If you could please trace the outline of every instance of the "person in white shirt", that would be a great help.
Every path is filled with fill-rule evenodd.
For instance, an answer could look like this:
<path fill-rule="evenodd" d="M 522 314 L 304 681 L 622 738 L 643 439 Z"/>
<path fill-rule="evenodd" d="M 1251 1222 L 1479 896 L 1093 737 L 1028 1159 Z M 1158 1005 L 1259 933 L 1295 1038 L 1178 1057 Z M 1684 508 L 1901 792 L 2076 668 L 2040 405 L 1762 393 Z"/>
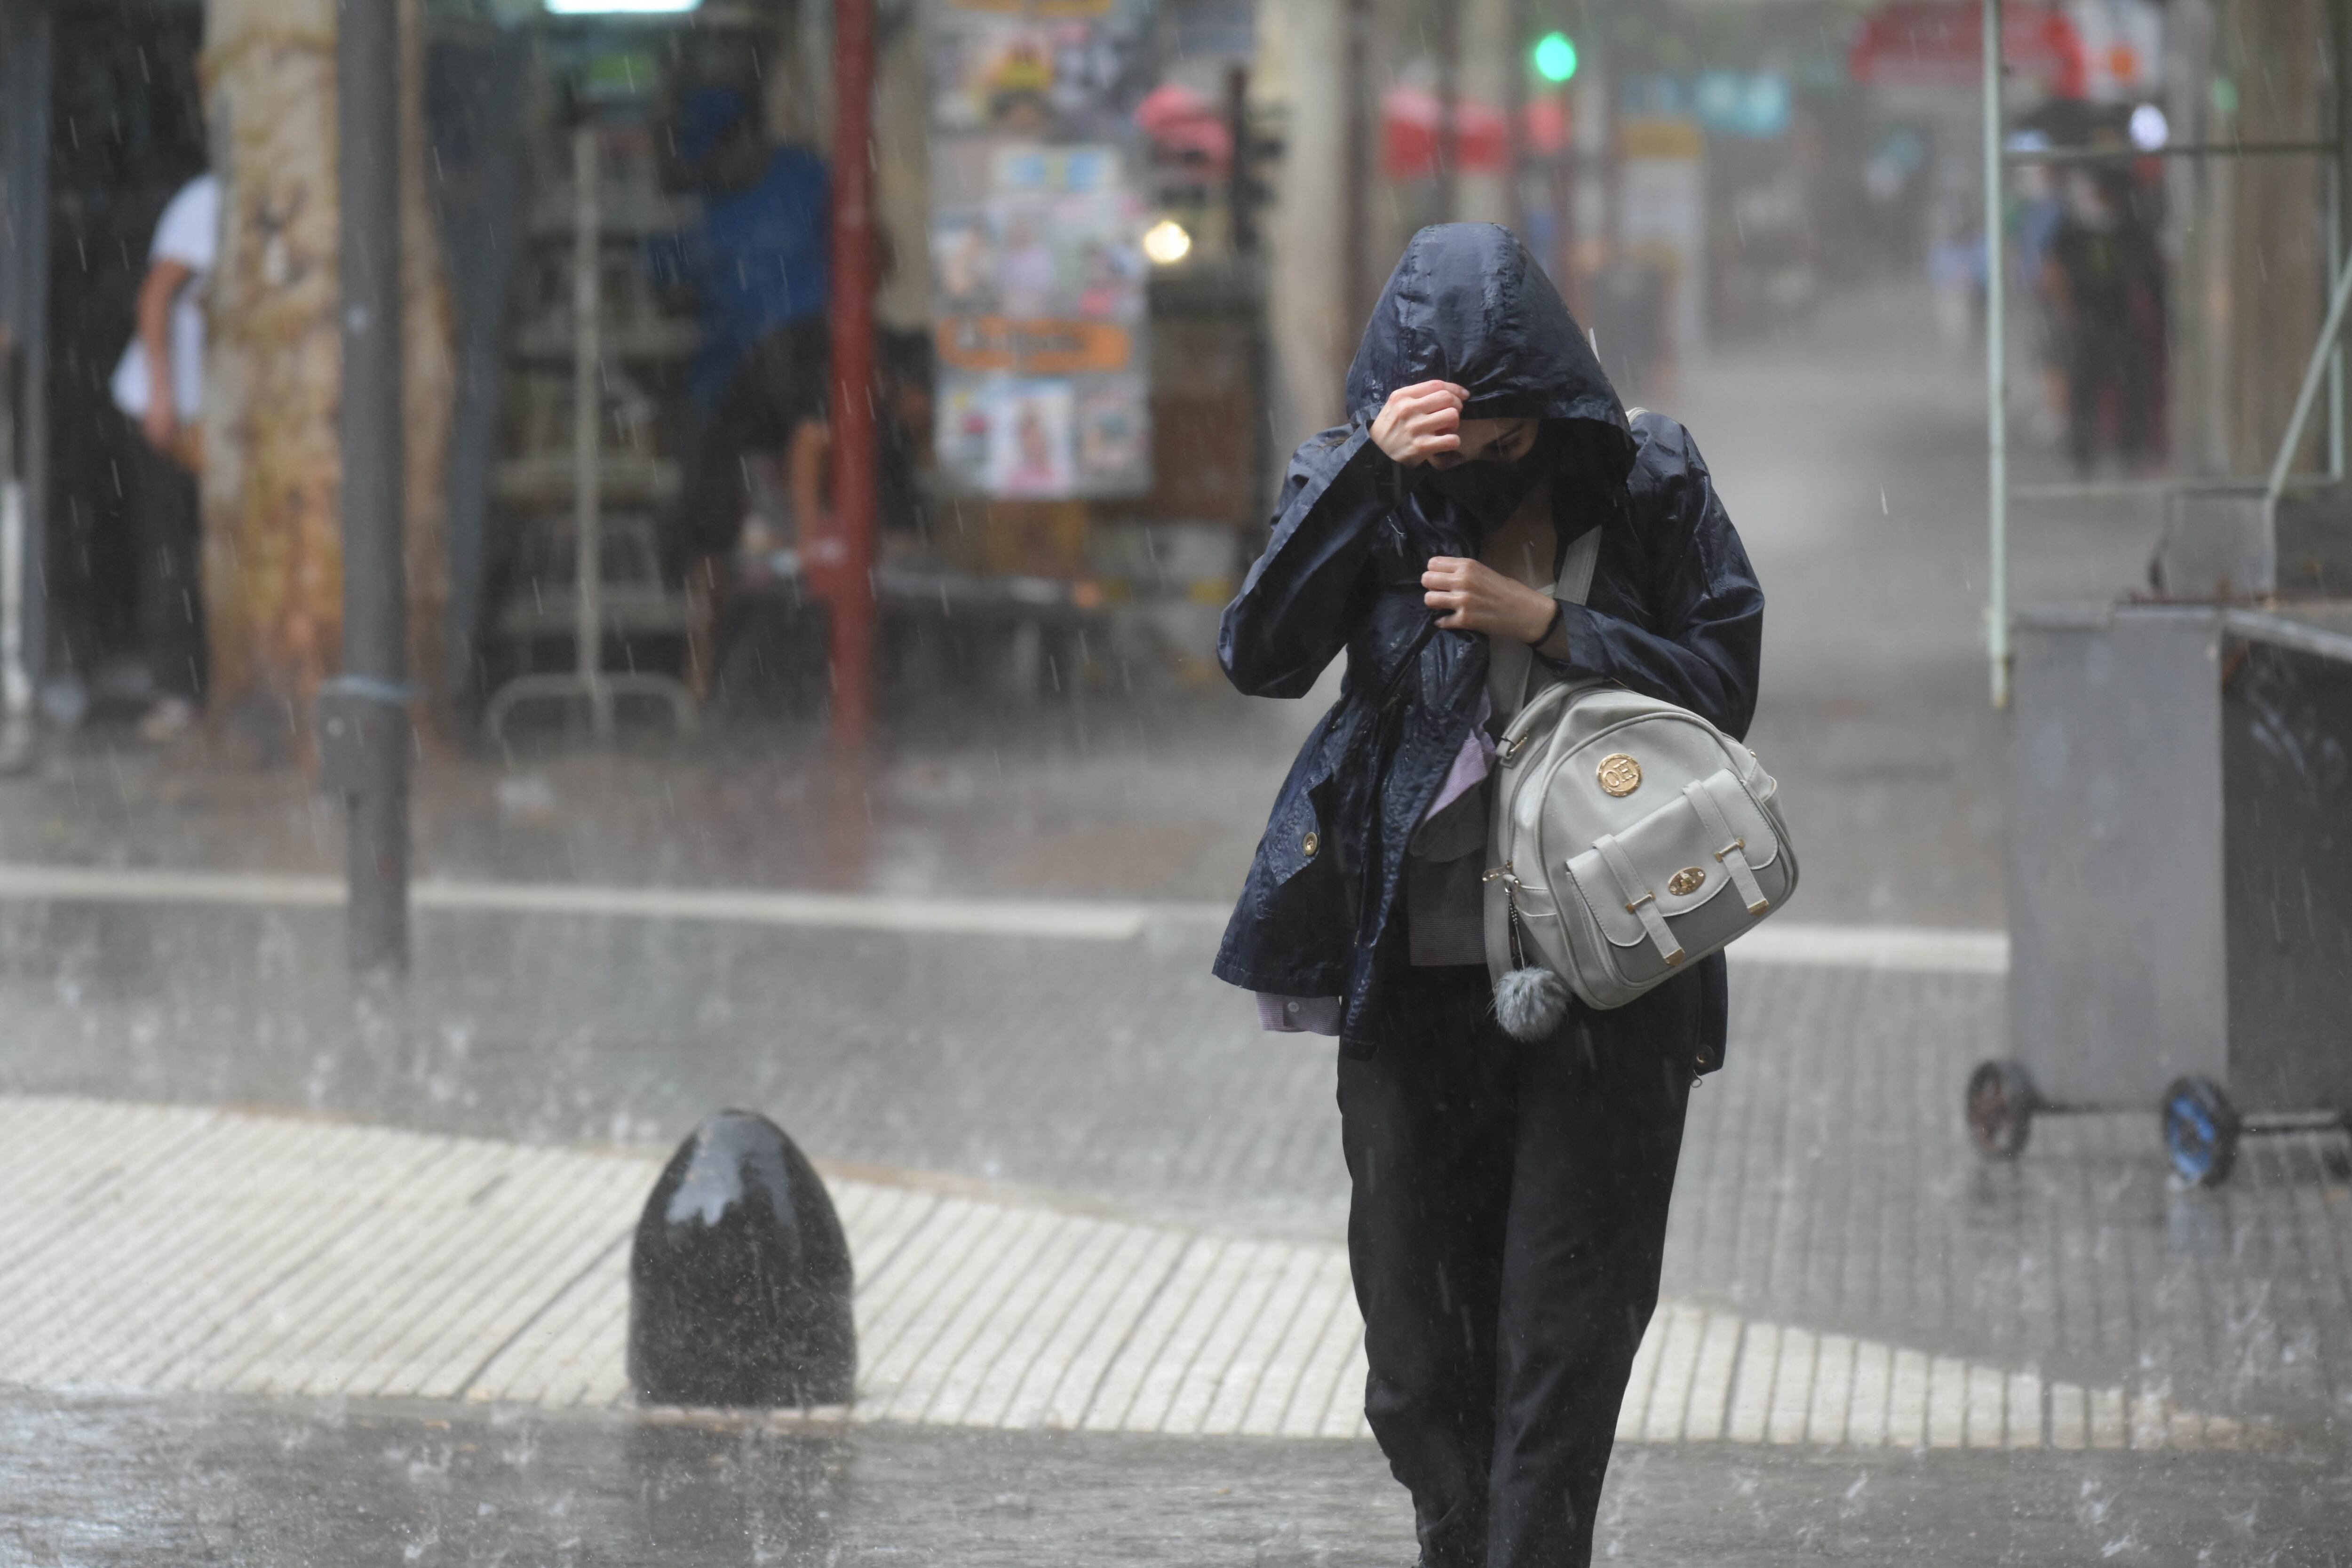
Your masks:
<path fill-rule="evenodd" d="M 201 412 L 205 333 L 204 299 L 218 249 L 221 184 L 209 173 L 190 181 L 173 197 L 159 220 L 136 305 L 136 331 L 111 378 L 111 395 L 131 426 L 124 467 L 125 498 L 139 556 L 139 621 L 157 700 L 141 727 L 152 739 L 165 739 L 194 719 L 204 688 L 204 640 L 197 474 L 202 466 Z"/>

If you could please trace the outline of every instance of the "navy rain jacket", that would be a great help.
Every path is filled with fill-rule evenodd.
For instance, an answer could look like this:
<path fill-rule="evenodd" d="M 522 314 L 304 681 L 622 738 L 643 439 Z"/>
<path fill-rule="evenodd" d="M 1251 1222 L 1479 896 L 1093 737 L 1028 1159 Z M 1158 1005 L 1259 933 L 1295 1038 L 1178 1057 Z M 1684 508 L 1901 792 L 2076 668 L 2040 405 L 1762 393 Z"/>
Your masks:
<path fill-rule="evenodd" d="M 1560 548 L 1597 521 L 1605 531 L 1588 605 L 1563 606 L 1570 658 L 1557 668 L 1611 679 L 1694 710 L 1735 737 L 1747 731 L 1759 682 L 1763 595 L 1694 442 L 1675 421 L 1650 413 L 1630 422 L 1590 346 L 1543 272 L 1507 228 L 1451 223 L 1416 234 L 1384 289 L 1346 381 L 1349 423 L 1312 437 L 1294 453 L 1277 503 L 1271 539 L 1221 620 L 1219 659 L 1244 695 L 1301 697 L 1343 648 L 1349 659 L 1340 698 L 1305 743 L 1281 789 L 1213 969 L 1222 980 L 1256 992 L 1343 998 L 1342 1050 L 1367 1055 L 1377 1046 L 1383 994 L 1408 962 L 1402 891 L 1405 843 L 1449 771 L 1478 709 L 1488 661 L 1484 635 L 1429 629 L 1420 575 L 1431 554 L 1475 555 L 1478 524 L 1421 468 L 1402 470 L 1370 441 L 1370 425 L 1396 387 L 1443 378 L 1468 390 L 1465 417 L 1539 417 L 1547 423 Z M 1700 1033 L 1688 1058 L 1702 1071 L 1720 1065 L 1727 1009 L 1720 955 L 1652 993 L 1701 986 Z"/>

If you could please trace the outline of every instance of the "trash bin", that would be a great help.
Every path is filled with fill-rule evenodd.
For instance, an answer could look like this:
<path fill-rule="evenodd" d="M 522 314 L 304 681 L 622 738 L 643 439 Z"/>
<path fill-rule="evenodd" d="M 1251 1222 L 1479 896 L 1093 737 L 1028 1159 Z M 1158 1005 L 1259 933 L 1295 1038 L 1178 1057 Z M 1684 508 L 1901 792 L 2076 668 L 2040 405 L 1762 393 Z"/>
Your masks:
<path fill-rule="evenodd" d="M 1970 1078 L 1965 1106 L 1973 1140 L 1988 1157 L 2014 1157 L 2038 1113 L 2156 1106 L 2172 1163 L 2184 1181 L 2211 1184 L 2227 1179 L 2242 1133 L 2340 1126 L 2352 1104 L 2352 601 L 2269 609 L 2179 604 L 2051 607 L 2021 615 L 2016 628 L 2009 812 L 2010 1058 L 1982 1064 Z"/>
<path fill-rule="evenodd" d="M 2256 487 L 2179 492 L 2168 498 L 2165 528 L 2150 563 L 2150 582 L 2158 595 L 2176 599 L 2263 598 L 2282 595 L 2342 596 L 2352 590 L 2352 490 L 2330 486 L 2287 491 L 2274 497 Z"/>

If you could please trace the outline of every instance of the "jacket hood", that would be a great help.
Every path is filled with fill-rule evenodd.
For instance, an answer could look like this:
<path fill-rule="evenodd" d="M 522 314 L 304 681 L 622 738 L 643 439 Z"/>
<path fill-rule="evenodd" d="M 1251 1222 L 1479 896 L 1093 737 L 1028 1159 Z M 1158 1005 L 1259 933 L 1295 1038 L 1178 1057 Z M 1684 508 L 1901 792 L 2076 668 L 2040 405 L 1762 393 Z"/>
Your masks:
<path fill-rule="evenodd" d="M 1634 447 L 1624 410 L 1590 344 L 1540 267 L 1508 229 L 1493 224 L 1456 223 L 1425 226 L 1412 238 L 1381 296 L 1347 377 L 1347 399 L 1350 415 L 1368 425 L 1396 388 L 1432 379 L 1450 380 L 1468 390 L 1465 418 L 1521 417 L 1582 422 L 1577 433 L 1611 477 L 1621 479 L 1633 465 Z"/>

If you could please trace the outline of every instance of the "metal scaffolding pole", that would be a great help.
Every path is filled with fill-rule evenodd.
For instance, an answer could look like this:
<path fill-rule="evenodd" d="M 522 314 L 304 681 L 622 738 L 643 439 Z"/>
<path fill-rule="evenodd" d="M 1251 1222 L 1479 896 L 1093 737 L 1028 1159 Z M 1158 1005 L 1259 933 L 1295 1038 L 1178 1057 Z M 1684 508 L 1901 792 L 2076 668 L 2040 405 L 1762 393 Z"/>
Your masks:
<path fill-rule="evenodd" d="M 2352 268 L 2352 159 L 2346 156 L 2347 142 L 2352 142 L 2352 91 L 2347 91 L 2346 78 L 2347 61 L 2352 61 L 2352 2 L 2335 0 L 2329 6 L 2331 126 L 2335 133 L 2334 165 L 2328 189 L 2327 260 L 2332 274 L 2339 277 Z M 2328 372 L 2327 474 L 2332 480 L 2341 482 L 2347 474 L 2347 408 L 2346 359 L 2341 335 L 2331 335 Z"/>
<path fill-rule="evenodd" d="M 1989 602 L 1986 611 L 1991 702 L 1998 709 L 2009 701 L 2011 653 L 2008 601 L 2008 477 L 2006 413 L 2006 255 L 2003 215 L 2002 0 L 1983 0 L 1983 149 L 1984 216 L 1982 229 L 1986 258 L 1987 365 L 1989 457 Z"/>
<path fill-rule="evenodd" d="M 355 974 L 396 977 L 408 967 L 409 788 L 410 740 L 407 689 L 399 182 L 399 37 L 397 0 L 342 0 L 338 36 L 338 154 L 341 385 L 341 424 L 343 565 L 343 673 L 321 693 L 321 744 L 327 782 L 348 800 L 348 950 Z"/>
<path fill-rule="evenodd" d="M 2265 495 L 2273 504 L 2284 489 L 2314 403 L 2336 355 L 2336 350 L 2345 321 L 2347 304 L 2352 304 L 2352 267 L 2342 268 L 2333 287 L 2329 307 L 2309 358 L 2287 427 L 2276 453 L 2265 483 Z"/>

